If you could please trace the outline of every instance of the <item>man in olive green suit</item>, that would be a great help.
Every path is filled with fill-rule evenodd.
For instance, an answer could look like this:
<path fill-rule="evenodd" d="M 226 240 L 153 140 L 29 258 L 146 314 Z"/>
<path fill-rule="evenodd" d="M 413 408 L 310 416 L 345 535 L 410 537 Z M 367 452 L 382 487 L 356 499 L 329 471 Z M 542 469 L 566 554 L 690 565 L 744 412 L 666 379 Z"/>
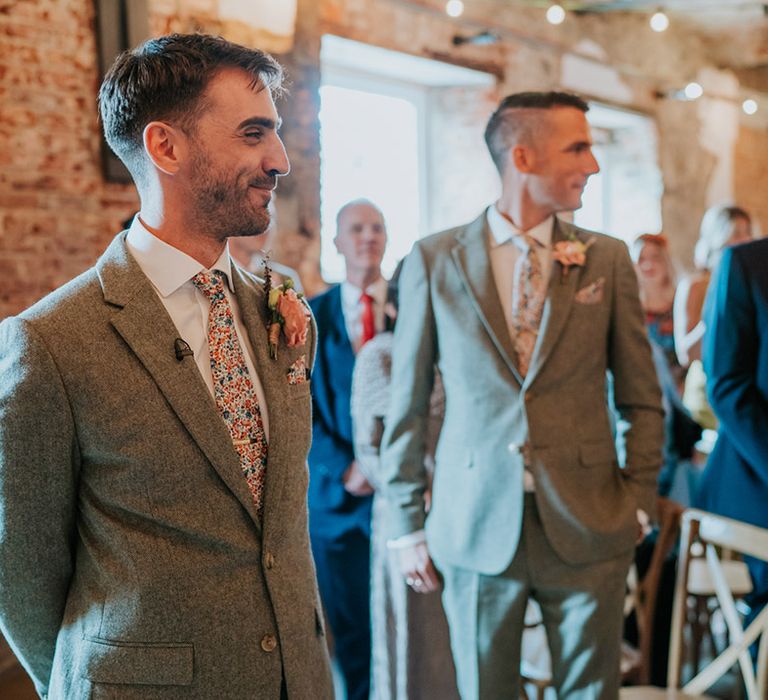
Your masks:
<path fill-rule="evenodd" d="M 502 197 L 473 223 L 420 240 L 406 260 L 400 283 L 401 311 L 397 321 L 392 378 L 393 394 L 384 437 L 387 492 L 392 508 L 392 546 L 400 549 L 401 569 L 415 591 L 434 590 L 442 579 L 460 691 L 464 700 L 519 698 L 520 643 L 527 600 L 534 597 L 541 607 L 553 662 L 553 683 L 561 700 L 616 700 L 625 578 L 638 534 L 638 511 L 653 511 L 656 475 L 661 462 L 662 408 L 638 297 L 636 278 L 624 243 L 606 236 L 588 232 L 555 218 L 555 213 L 577 209 L 588 177 L 598 171 L 585 114 L 589 106 L 576 96 L 562 93 L 522 93 L 506 97 L 489 121 L 485 137 L 502 179 Z M 437 449 L 431 505 L 425 526 L 423 451 L 434 365 L 440 370 L 446 395 L 446 414 Z M 610 386 L 627 458 L 619 467 L 609 413 Z"/>
<path fill-rule="evenodd" d="M 272 96 L 281 84 L 281 68 L 269 55 L 205 35 L 173 35 L 156 39 L 120 56 L 101 85 L 100 108 L 107 140 L 132 173 L 143 204 L 129 231 L 118 234 L 94 267 L 23 313 L 0 324 L 0 625 L 41 696 L 57 700 L 86 698 L 279 699 L 333 698 L 333 691 L 307 531 L 307 455 L 311 434 L 309 376 L 316 340 L 304 302 L 296 298 L 283 309 L 287 322 L 273 359 L 266 327 L 270 317 L 263 283 L 230 262 L 226 238 L 264 233 L 269 222 L 268 204 L 277 181 L 289 168 Z"/>

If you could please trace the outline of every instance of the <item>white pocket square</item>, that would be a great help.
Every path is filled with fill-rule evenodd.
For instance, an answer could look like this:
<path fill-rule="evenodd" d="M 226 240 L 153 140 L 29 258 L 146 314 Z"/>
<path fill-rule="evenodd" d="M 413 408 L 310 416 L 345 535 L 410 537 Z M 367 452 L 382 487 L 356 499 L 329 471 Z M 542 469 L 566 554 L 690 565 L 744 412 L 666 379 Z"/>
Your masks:
<path fill-rule="evenodd" d="M 583 304 L 597 304 L 603 300 L 605 281 L 605 277 L 601 277 L 577 291 L 575 295 L 575 302 Z"/>

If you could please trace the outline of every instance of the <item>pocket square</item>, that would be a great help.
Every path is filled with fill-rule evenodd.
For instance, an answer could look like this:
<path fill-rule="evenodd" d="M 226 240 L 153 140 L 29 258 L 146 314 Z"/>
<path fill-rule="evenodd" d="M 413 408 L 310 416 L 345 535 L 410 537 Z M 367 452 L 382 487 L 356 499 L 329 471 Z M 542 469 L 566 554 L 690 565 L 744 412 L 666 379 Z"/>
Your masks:
<path fill-rule="evenodd" d="M 605 277 L 601 277 L 577 291 L 575 298 L 575 302 L 583 304 L 597 304 L 603 300 L 605 281 Z"/>
<path fill-rule="evenodd" d="M 306 355 L 301 355 L 297 360 L 292 363 L 287 372 L 287 380 L 289 385 L 296 385 L 304 383 L 308 380 L 308 373 L 306 365 Z"/>

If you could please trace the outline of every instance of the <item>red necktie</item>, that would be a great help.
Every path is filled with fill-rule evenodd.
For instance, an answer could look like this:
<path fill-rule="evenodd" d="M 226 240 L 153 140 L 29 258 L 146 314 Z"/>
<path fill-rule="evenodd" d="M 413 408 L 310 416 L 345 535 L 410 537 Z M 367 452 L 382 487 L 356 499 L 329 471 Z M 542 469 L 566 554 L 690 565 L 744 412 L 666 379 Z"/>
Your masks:
<path fill-rule="evenodd" d="M 361 347 L 375 336 L 375 325 L 373 305 L 374 300 L 372 296 L 363 292 L 360 298 L 363 308 L 361 319 L 362 325 L 362 333 L 360 343 Z"/>

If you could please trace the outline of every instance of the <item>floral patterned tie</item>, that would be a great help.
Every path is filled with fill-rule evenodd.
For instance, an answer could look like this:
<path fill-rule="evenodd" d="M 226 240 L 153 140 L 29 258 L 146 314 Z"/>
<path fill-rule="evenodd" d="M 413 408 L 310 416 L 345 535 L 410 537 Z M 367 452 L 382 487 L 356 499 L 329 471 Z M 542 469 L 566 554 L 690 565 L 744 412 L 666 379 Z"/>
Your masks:
<path fill-rule="evenodd" d="M 230 432 L 233 444 L 240 457 L 241 466 L 259 516 L 262 517 L 265 474 L 267 459 L 267 442 L 259 404 L 236 331 L 232 311 L 224 292 L 224 275 L 221 271 L 207 272 L 199 272 L 191 281 L 203 293 L 210 303 L 208 326 L 208 340 L 215 399 L 218 408 Z"/>
<path fill-rule="evenodd" d="M 527 375 L 538 334 L 546 293 L 540 261 L 536 249 L 539 244 L 534 238 L 525 234 L 512 236 L 513 243 L 521 250 L 514 268 L 512 311 L 512 321 L 515 336 L 513 340 L 517 358 L 517 367 L 523 378 Z"/>

